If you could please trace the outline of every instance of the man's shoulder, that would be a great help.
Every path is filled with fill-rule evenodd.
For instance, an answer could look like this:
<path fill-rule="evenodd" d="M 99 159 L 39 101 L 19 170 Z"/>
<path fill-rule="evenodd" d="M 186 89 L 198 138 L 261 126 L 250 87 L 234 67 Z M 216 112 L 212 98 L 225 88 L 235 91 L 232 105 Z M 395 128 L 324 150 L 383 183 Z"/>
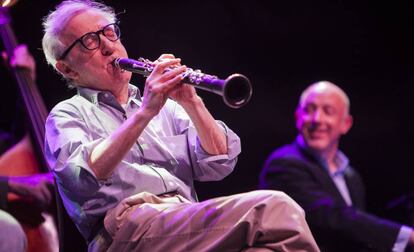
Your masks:
<path fill-rule="evenodd" d="M 263 171 L 265 172 L 270 171 L 281 171 L 287 169 L 291 169 L 295 168 L 299 170 L 307 170 L 311 166 L 313 166 L 313 161 L 309 155 L 302 150 L 296 142 L 285 145 L 275 150 L 271 153 L 267 159 L 264 164 Z"/>
<path fill-rule="evenodd" d="M 79 95 L 74 95 L 72 97 L 59 102 L 52 108 L 51 113 L 55 113 L 61 111 L 72 111 L 76 110 L 81 107 L 88 106 L 86 105 L 91 105 L 93 104 L 89 102 L 88 103 L 86 99 Z"/>
<path fill-rule="evenodd" d="M 268 160 L 281 159 L 296 159 L 300 160 L 304 159 L 304 157 L 302 151 L 296 142 L 294 142 L 289 144 L 288 144 L 278 148 L 273 151 L 268 158 Z"/>
<path fill-rule="evenodd" d="M 51 122 L 55 123 L 62 118 L 83 118 L 88 116 L 89 112 L 93 110 L 92 106 L 94 105 L 81 96 L 75 95 L 70 98 L 62 101 L 56 104 L 51 110 L 48 115 L 46 120 L 46 124 L 49 124 Z"/>
<path fill-rule="evenodd" d="M 286 185 L 297 182 L 297 178 L 309 180 L 313 173 L 311 170 L 315 167 L 311 161 L 301 149 L 295 141 L 293 143 L 285 145 L 273 151 L 264 164 L 261 171 L 260 178 L 260 184 L 261 188 L 269 188 L 270 184 L 272 184 L 272 188 L 275 188 L 284 190 L 287 188 L 278 187 L 283 184 Z"/>

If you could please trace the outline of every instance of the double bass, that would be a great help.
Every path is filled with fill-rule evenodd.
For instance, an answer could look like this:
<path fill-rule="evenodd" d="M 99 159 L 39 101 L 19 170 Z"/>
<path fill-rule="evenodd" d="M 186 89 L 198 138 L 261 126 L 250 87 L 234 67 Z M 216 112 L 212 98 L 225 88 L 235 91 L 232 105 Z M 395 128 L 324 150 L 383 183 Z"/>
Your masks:
<path fill-rule="evenodd" d="M 27 69 L 14 68 L 11 69 L 20 93 L 28 120 L 30 122 L 32 137 L 28 134 L 21 140 L 0 157 L 0 175 L 7 176 L 27 176 L 49 171 L 46 162 L 44 162 L 43 143 L 45 131 L 44 126 L 47 115 L 47 110 L 35 83 Z M 28 241 L 28 251 L 33 252 L 37 251 L 52 252 L 58 249 L 57 233 L 53 218 L 51 214 L 39 211 L 32 211 L 36 208 L 29 206 L 30 202 L 26 202 L 15 195 L 9 193 L 8 196 L 10 213 L 15 216 L 22 226 L 26 234 Z M 10 24 L 11 20 L 8 10 L 8 7 L 16 2 L 12 0 L 0 0 L 0 34 L 8 57 L 11 58 L 14 50 L 18 44 L 14 33 Z"/>

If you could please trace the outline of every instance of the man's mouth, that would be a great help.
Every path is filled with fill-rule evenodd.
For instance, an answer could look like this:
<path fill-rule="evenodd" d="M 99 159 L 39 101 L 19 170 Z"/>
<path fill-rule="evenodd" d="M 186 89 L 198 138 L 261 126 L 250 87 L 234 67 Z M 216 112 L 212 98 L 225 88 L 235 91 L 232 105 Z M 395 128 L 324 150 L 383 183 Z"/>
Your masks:
<path fill-rule="evenodd" d="M 114 62 L 116 58 L 112 58 L 114 59 L 111 59 L 107 65 L 109 69 L 110 68 L 113 72 L 118 72 L 122 73 L 126 71 L 125 70 L 120 68 L 115 64 L 114 63 Z"/>
<path fill-rule="evenodd" d="M 309 135 L 313 138 L 318 138 L 326 136 L 328 132 L 327 130 L 319 129 L 314 129 L 312 130 L 313 129 L 309 130 Z"/>

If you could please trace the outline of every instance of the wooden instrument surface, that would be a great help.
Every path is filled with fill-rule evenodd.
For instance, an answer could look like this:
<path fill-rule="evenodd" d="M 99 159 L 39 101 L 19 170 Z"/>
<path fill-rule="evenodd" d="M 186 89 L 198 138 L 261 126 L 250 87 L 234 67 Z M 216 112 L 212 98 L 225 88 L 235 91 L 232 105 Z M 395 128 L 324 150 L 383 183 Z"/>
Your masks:
<path fill-rule="evenodd" d="M 39 160 L 43 159 L 45 155 L 35 155 L 34 147 L 43 154 L 44 122 L 45 122 L 47 111 L 36 85 L 30 76 L 30 72 L 26 69 L 12 68 L 11 71 L 15 77 L 30 125 L 27 126 L 32 129 L 32 136 L 34 141 L 31 141 L 28 134 L 19 142 L 0 157 L 0 175 L 13 176 L 31 175 L 43 172 L 48 172 L 48 168 L 39 166 Z M 28 251 L 31 252 L 39 251 L 46 252 L 58 251 L 58 242 L 56 226 L 52 217 L 49 213 L 43 212 L 28 201 L 20 198 L 15 195 L 8 195 L 9 203 L 8 212 L 15 216 L 22 226 L 27 236 L 28 242 Z M 7 55 L 11 58 L 14 50 L 17 46 L 17 41 L 10 24 L 10 18 L 7 7 L 0 7 L 0 32 Z"/>

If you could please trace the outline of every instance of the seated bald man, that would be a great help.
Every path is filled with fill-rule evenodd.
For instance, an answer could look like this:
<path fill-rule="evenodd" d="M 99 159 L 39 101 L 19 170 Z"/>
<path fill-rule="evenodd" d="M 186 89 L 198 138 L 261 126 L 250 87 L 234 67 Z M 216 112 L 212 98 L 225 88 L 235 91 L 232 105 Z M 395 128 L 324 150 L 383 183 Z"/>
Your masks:
<path fill-rule="evenodd" d="M 306 219 L 316 240 L 322 251 L 404 251 L 408 244 L 412 244 L 414 239 L 412 228 L 379 218 L 365 211 L 365 197 L 364 186 L 360 176 L 349 164 L 349 160 L 338 148 L 340 138 L 348 132 L 352 125 L 353 121 L 349 112 L 350 102 L 344 91 L 334 84 L 326 81 L 322 81 L 311 85 L 302 93 L 295 115 L 297 128 L 299 133 L 295 141 L 289 145 L 283 146 L 272 153 L 265 164 L 260 177 L 260 187 L 284 191 L 303 207 L 306 213 Z"/>

